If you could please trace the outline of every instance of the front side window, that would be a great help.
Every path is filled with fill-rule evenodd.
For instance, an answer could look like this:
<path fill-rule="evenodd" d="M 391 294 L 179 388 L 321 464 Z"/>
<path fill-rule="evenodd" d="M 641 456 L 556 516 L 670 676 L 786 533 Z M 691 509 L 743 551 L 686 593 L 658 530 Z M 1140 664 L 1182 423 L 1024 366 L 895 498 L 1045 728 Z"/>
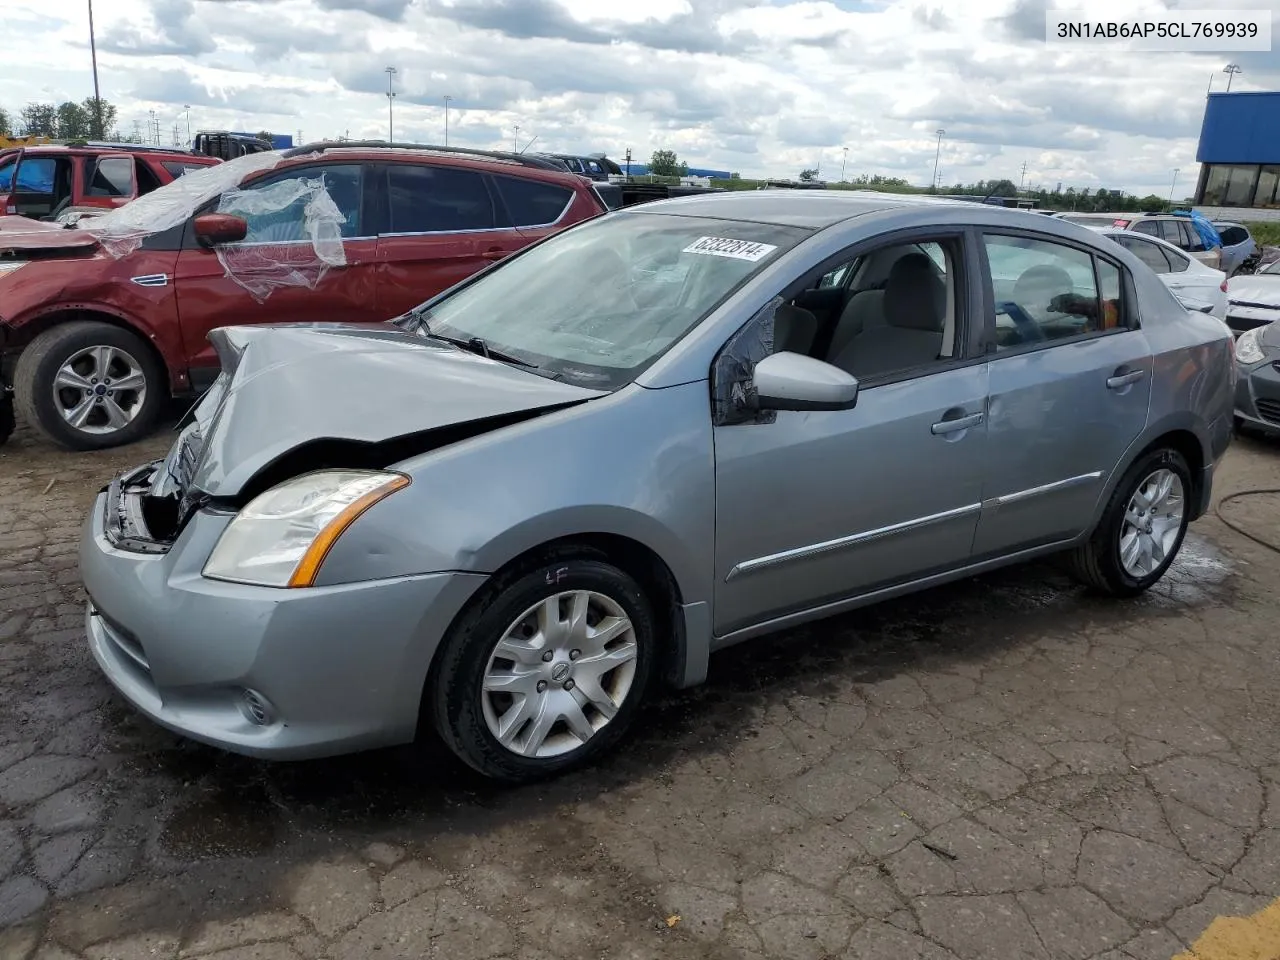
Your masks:
<path fill-rule="evenodd" d="M 553 224 L 561 218 L 573 197 L 572 192 L 566 188 L 552 184 L 496 175 L 493 179 L 514 227 L 533 227 Z"/>
<path fill-rule="evenodd" d="M 494 229 L 497 223 L 492 198 L 481 174 L 470 170 L 411 164 L 405 163 L 388 166 L 388 187 L 391 234 L 406 234 L 456 232 Z"/>
<path fill-rule="evenodd" d="M 583 223 L 531 247 L 426 308 L 413 311 L 421 333 L 465 341 L 478 338 L 493 351 L 509 355 L 540 374 L 607 391 L 630 382 L 699 323 L 746 280 L 808 235 L 808 231 L 773 225 L 635 212 L 612 215 Z"/>
<path fill-rule="evenodd" d="M 18 167 L 15 186 L 17 191 L 23 193 L 52 195 L 55 191 L 57 175 L 57 161 L 53 158 L 31 158 L 23 157 Z"/>
<path fill-rule="evenodd" d="M 218 207 L 220 212 L 232 213 L 243 218 L 248 225 L 245 243 L 272 243 L 313 242 L 308 232 L 308 224 L 317 220 L 317 212 L 311 207 L 317 192 L 311 185 L 320 181 L 341 216 L 340 230 L 343 237 L 359 236 L 362 167 L 358 163 L 292 168 L 286 176 L 270 177 L 224 195 Z"/>
<path fill-rule="evenodd" d="M 995 303 L 997 349 L 1006 350 L 1118 328 L 1123 321 L 1120 270 L 1098 259 L 1102 291 L 1094 271 L 1095 259 L 1089 253 L 1054 242 L 1023 237 L 988 235 L 985 242 Z"/>
<path fill-rule="evenodd" d="M 90 196 L 103 197 L 128 197 L 134 193 L 134 160 L 128 157 L 109 157 L 100 159 L 90 166 L 86 193 Z"/>

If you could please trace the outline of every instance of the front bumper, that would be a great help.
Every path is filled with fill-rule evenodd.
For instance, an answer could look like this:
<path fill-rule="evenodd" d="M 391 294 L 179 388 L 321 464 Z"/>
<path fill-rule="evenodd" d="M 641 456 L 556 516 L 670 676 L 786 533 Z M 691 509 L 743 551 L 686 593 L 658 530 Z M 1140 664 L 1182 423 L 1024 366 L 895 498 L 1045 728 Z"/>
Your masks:
<path fill-rule="evenodd" d="M 1280 374 L 1273 361 L 1268 360 L 1253 368 L 1240 370 L 1237 378 L 1235 404 L 1235 415 L 1238 420 L 1257 430 L 1273 434 L 1280 434 Z"/>
<path fill-rule="evenodd" d="M 170 548 L 140 549 L 144 543 L 106 534 L 109 511 L 114 525 L 130 510 L 107 509 L 119 486 L 99 494 L 83 527 L 80 551 L 82 577 L 89 599 L 86 622 L 90 648 L 102 671 L 121 694 L 156 723 L 191 738 L 238 753 L 276 759 L 319 757 L 408 742 L 415 737 L 424 682 L 440 637 L 485 578 L 480 574 L 442 573 L 304 589 L 277 589 L 227 583 L 201 577 L 201 567 L 232 516 L 203 509 L 194 515 Z"/>

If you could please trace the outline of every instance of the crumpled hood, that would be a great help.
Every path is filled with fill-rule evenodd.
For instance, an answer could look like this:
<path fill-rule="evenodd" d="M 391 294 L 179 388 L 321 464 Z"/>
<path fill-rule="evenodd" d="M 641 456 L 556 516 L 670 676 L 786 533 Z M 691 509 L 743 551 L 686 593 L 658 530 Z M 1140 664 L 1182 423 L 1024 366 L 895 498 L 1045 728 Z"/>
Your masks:
<path fill-rule="evenodd" d="M 214 497 L 234 497 L 257 473 L 295 448 L 321 439 L 373 444 L 457 425 L 572 404 L 600 396 L 600 392 L 558 382 L 388 325 L 301 324 L 220 328 L 209 334 L 222 362 L 223 373 L 195 410 L 200 442 L 190 486 Z"/>
<path fill-rule="evenodd" d="M 1228 282 L 1228 298 L 1230 302 L 1247 305 L 1268 307 L 1280 309 L 1280 275 L 1263 275 L 1242 275 L 1234 277 Z"/>
<path fill-rule="evenodd" d="M 0 216 L 0 254 L 21 254 L 30 251 L 48 251 L 80 249 L 95 246 L 98 242 L 92 235 L 77 229 L 68 229 L 63 224 L 38 221 L 22 216 Z"/>

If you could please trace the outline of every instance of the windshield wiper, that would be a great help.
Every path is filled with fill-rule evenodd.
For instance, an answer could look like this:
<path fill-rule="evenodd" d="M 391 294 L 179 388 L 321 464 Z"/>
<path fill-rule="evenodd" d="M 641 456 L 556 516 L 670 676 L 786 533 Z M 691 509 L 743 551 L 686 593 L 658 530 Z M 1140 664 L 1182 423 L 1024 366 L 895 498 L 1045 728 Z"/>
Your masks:
<path fill-rule="evenodd" d="M 446 342 L 465 350 L 481 355 L 487 359 L 491 359 L 527 368 L 536 368 L 537 364 L 491 348 L 487 342 L 480 337 L 461 338 L 449 337 L 431 330 L 424 325 L 420 330 L 424 336 Z"/>

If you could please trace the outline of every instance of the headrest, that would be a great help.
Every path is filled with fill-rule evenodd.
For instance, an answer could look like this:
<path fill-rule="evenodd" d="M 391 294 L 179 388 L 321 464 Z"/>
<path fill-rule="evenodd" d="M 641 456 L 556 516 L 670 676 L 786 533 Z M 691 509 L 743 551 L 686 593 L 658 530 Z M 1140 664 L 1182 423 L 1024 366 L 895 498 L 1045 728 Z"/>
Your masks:
<path fill-rule="evenodd" d="M 941 332 L 944 324 L 945 287 L 936 275 L 936 268 L 930 258 L 922 253 L 910 253 L 899 258 L 891 268 L 884 292 L 884 314 L 888 326 L 932 332 Z"/>

